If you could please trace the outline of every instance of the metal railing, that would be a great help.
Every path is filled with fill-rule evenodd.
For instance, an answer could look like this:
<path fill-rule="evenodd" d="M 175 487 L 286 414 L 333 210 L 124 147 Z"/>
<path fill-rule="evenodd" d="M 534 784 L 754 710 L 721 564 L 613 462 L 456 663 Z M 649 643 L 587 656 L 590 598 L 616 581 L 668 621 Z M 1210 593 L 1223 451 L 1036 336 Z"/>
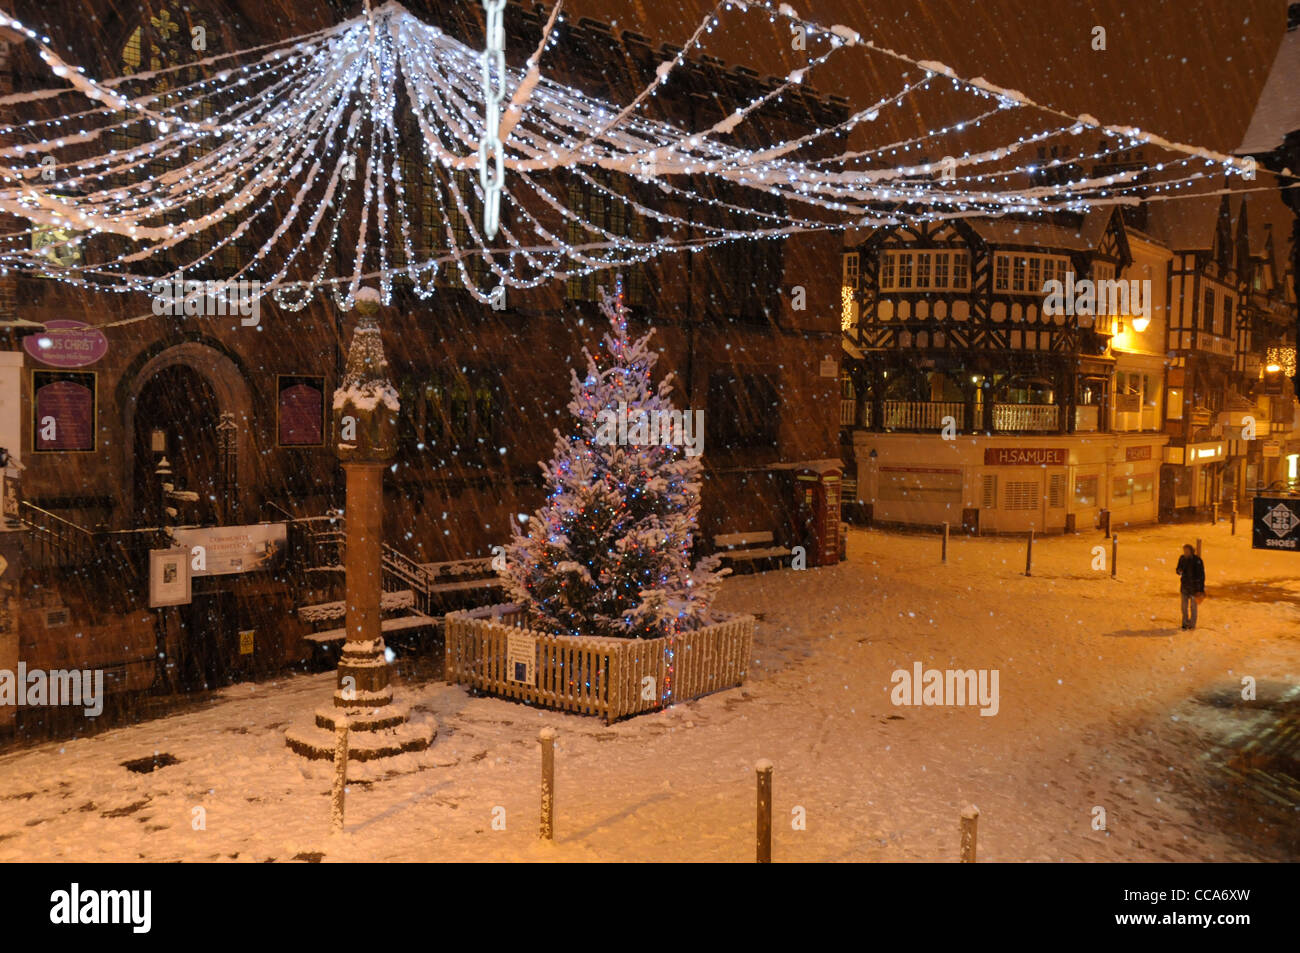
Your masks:
<path fill-rule="evenodd" d="M 415 608 L 425 614 L 430 614 L 433 597 L 431 589 L 433 582 L 428 572 L 419 564 L 387 544 L 382 544 L 382 588 L 386 591 L 393 592 L 409 589 L 413 595 Z"/>
<path fill-rule="evenodd" d="M 994 430 L 1000 432 L 1056 432 L 1059 428 L 1059 407 L 1054 404 L 1005 404 L 999 403 L 994 405 Z"/>
<path fill-rule="evenodd" d="M 944 426 L 946 418 L 952 418 L 958 431 L 966 428 L 964 403 L 956 401 L 883 401 L 882 406 L 882 422 L 885 430 L 941 430 Z"/>
<path fill-rule="evenodd" d="M 155 529 L 109 531 L 93 531 L 27 501 L 19 501 L 19 520 L 27 530 L 27 564 L 32 570 L 73 574 L 88 591 L 95 592 L 100 607 L 128 611 L 141 605 L 147 596 L 149 551 L 159 545 L 159 531 Z"/>
<path fill-rule="evenodd" d="M 97 556 L 94 533 L 68 520 L 22 499 L 19 503 L 19 520 L 29 529 L 31 544 L 30 558 L 33 568 L 75 568 L 94 562 Z"/>

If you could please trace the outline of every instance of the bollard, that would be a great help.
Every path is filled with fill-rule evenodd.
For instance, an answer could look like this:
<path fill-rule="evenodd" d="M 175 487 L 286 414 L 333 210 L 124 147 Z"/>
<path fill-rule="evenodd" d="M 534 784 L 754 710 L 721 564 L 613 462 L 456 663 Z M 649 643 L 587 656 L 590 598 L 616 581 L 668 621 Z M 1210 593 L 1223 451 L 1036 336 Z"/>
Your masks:
<path fill-rule="evenodd" d="M 1111 557 L 1111 577 L 1115 579 L 1117 572 L 1117 559 L 1118 537 L 1116 533 L 1112 538 Z"/>
<path fill-rule="evenodd" d="M 772 779 L 773 765 L 770 760 L 762 759 L 755 763 L 757 779 L 757 853 L 756 862 L 761 863 L 772 863 Z"/>
<path fill-rule="evenodd" d="M 347 781 L 347 766 L 349 742 L 349 723 L 345 714 L 339 712 L 336 724 L 336 744 L 334 754 L 335 773 L 333 787 L 331 813 L 331 833 L 342 833 L 344 826 L 345 793 Z"/>
<path fill-rule="evenodd" d="M 1219 507 L 1219 503 L 1216 502 L 1211 504 L 1211 520 L 1210 518 L 1211 525 L 1217 525 Z"/>
<path fill-rule="evenodd" d="M 1031 528 L 1027 542 L 1025 576 L 1031 576 L 1032 560 L 1032 553 L 1035 529 Z"/>
<path fill-rule="evenodd" d="M 960 863 L 976 863 L 977 829 L 979 811 L 976 806 L 971 805 L 962 811 L 960 825 L 961 837 L 960 848 L 961 852 Z"/>
<path fill-rule="evenodd" d="M 941 562 L 946 563 L 947 559 L 948 545 L 949 541 L 950 525 L 946 520 L 943 524 L 943 532 L 941 554 Z"/>
<path fill-rule="evenodd" d="M 1230 515 L 1231 535 L 1235 536 L 1237 525 L 1237 518 L 1238 514 L 1236 501 L 1234 501 L 1232 507 Z"/>
<path fill-rule="evenodd" d="M 1196 554 L 1199 558 L 1202 553 L 1202 539 L 1197 537 L 1196 544 Z"/>
<path fill-rule="evenodd" d="M 539 741 L 541 745 L 542 765 L 540 831 L 540 837 L 544 840 L 553 840 L 554 824 L 554 741 L 557 733 L 550 726 L 540 730 Z"/>

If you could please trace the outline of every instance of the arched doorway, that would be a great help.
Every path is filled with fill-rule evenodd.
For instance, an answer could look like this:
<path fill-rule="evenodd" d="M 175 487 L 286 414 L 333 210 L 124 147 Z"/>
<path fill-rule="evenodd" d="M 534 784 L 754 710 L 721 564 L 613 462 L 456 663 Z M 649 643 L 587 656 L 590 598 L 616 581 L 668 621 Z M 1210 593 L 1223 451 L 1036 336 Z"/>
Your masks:
<path fill-rule="evenodd" d="M 199 504 L 191 504 L 182 521 L 237 523 L 243 518 L 242 510 L 251 476 L 252 448 L 250 431 L 253 400 L 252 390 L 238 366 L 226 353 L 203 342 L 190 341 L 172 346 L 150 358 L 135 375 L 124 410 L 125 440 L 122 448 L 125 473 L 131 477 L 130 485 L 124 488 L 128 505 L 123 508 L 142 526 L 160 525 L 156 521 L 138 522 L 146 513 L 161 514 L 161 483 L 154 475 L 160 454 L 153 451 L 155 428 L 164 431 L 163 441 L 177 488 L 199 493 Z M 234 457 L 229 507 L 224 507 L 215 483 L 220 467 L 216 447 L 216 428 L 225 416 Z"/>
<path fill-rule="evenodd" d="M 177 364 L 161 369 L 147 381 L 136 400 L 134 445 L 134 497 L 137 525 L 156 526 L 169 522 L 209 524 L 220 520 L 217 503 L 221 498 L 219 479 L 220 467 L 217 426 L 220 420 L 220 406 L 211 384 L 189 365 Z M 164 457 L 170 466 L 174 488 L 196 494 L 197 501 L 163 500 L 162 478 L 156 470 Z M 173 519 L 167 519 L 163 506 L 169 506 L 177 511 Z"/>

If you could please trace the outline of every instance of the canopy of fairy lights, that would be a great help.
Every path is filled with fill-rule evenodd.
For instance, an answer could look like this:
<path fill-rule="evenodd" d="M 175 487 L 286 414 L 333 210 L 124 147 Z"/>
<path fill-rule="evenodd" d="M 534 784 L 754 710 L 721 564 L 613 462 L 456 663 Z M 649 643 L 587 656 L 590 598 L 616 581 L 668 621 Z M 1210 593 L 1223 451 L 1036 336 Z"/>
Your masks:
<path fill-rule="evenodd" d="M 543 76 L 543 59 L 561 43 L 563 17 L 557 4 L 533 56 L 516 69 L 500 56 L 500 0 L 489 0 L 488 54 L 473 49 L 392 2 L 315 34 L 102 82 L 61 59 L 47 38 L 0 14 L 0 29 L 31 43 L 63 87 L 0 98 L 13 112 L 45 114 L 0 128 L 0 209 L 24 225 L 0 236 L 0 268 L 35 272 L 85 287 L 146 293 L 162 278 L 207 272 L 239 250 L 224 280 L 256 280 L 283 307 L 299 309 L 324 290 L 350 308 L 363 282 L 375 282 L 386 302 L 398 280 L 428 298 L 451 279 L 487 303 L 498 286 L 517 288 L 641 263 L 662 254 L 809 231 L 974 216 L 1045 213 L 1176 197 L 1203 178 L 1231 173 L 1253 177 L 1253 163 L 1084 115 L 1069 115 L 980 78 L 964 79 L 943 64 L 884 49 L 845 26 L 824 26 L 799 18 L 787 4 L 723 0 L 630 102 L 603 102 Z M 806 39 L 806 64 L 708 128 L 687 131 L 647 115 L 646 106 L 726 17 L 785 20 Z M 846 109 L 842 121 L 788 140 L 755 145 L 754 115 L 832 59 L 853 50 L 906 66 L 901 86 L 872 104 Z M 869 135 L 889 110 L 926 115 L 927 99 L 941 92 L 962 116 L 909 138 Z M 985 134 L 1011 129 L 994 149 L 962 150 L 963 135 L 980 126 Z M 1146 161 L 1104 174 L 1084 172 L 1140 145 Z M 96 235 L 117 236 L 112 256 L 71 254 Z M 600 199 L 586 204 L 568 201 L 575 186 Z M 849 135 L 865 135 L 870 148 L 848 149 Z M 483 212 L 503 199 L 499 223 Z M 1046 145 L 1053 159 L 1030 158 Z"/>

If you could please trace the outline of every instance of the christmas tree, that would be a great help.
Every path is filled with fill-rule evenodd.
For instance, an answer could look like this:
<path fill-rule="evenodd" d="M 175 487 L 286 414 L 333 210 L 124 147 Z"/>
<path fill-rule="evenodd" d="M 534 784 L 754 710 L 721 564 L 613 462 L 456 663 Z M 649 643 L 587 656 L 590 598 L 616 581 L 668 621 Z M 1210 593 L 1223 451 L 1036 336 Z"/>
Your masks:
<path fill-rule="evenodd" d="M 698 519 L 702 413 L 678 413 L 671 403 L 671 374 L 654 387 L 650 376 L 658 355 L 647 347 L 652 333 L 631 341 L 622 298 L 602 293 L 601 310 L 611 323 L 599 360 L 584 349 L 587 367 L 584 379 L 572 372 L 571 433 L 556 432 L 555 457 L 542 465 L 548 492 L 545 502 L 508 546 L 504 580 L 512 599 L 526 609 L 540 628 L 560 634 L 654 638 L 694 629 L 704 622 L 725 570 L 717 571 L 717 557 L 708 557 L 692 567 L 691 550 Z"/>

